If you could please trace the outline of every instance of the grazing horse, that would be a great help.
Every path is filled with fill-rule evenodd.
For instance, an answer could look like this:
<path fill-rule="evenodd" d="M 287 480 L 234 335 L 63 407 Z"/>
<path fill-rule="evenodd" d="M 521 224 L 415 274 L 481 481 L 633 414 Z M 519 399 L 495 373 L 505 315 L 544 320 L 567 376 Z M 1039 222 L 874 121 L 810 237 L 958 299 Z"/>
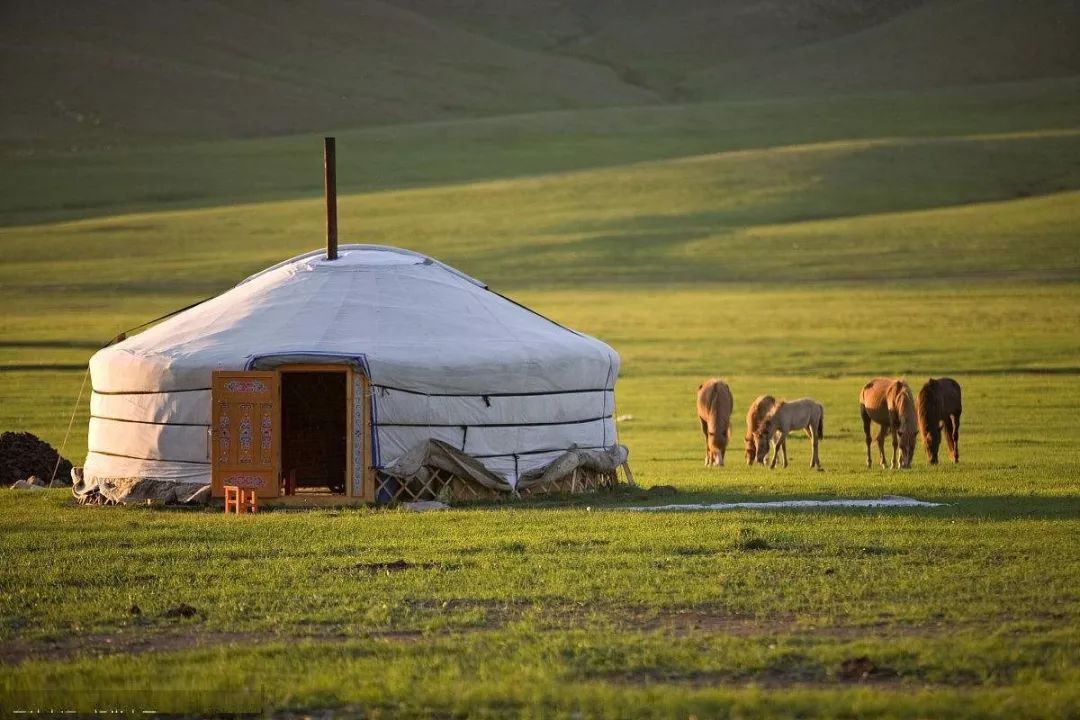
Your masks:
<path fill-rule="evenodd" d="M 954 463 L 959 463 L 959 436 L 960 418 L 962 410 L 960 385 L 951 378 L 929 379 L 920 391 L 916 402 L 919 429 L 922 436 L 930 464 L 937 464 L 943 426 L 944 428 L 950 455 Z"/>
<path fill-rule="evenodd" d="M 776 436 L 773 455 L 769 468 L 775 468 L 779 454 L 783 450 L 784 460 L 784 468 L 788 466 L 786 443 L 787 435 L 793 430 L 804 429 L 812 441 L 812 455 L 810 467 L 822 470 L 819 454 L 819 444 L 824 435 L 823 430 L 824 409 L 821 404 L 809 397 L 789 402 L 782 400 L 776 402 L 756 429 L 757 445 L 757 461 L 762 462 L 768 451 L 770 439 Z"/>
<path fill-rule="evenodd" d="M 729 387 L 724 381 L 718 378 L 712 378 L 699 386 L 697 396 L 697 410 L 706 445 L 705 465 L 723 466 L 730 433 L 730 418 L 733 407 L 733 397 Z"/>
<path fill-rule="evenodd" d="M 879 448 L 882 468 L 888 468 L 885 457 L 884 444 L 885 434 L 891 434 L 893 447 L 892 468 L 911 468 L 917 431 L 915 404 L 910 388 L 904 380 L 879 377 L 872 380 L 865 385 L 860 394 L 860 409 L 865 435 L 867 468 L 871 467 L 871 440 L 870 425 L 872 421 L 881 427 L 876 439 Z"/>
<path fill-rule="evenodd" d="M 774 397 L 770 395 L 762 395 L 755 399 L 748 411 L 746 417 L 747 430 L 745 437 L 745 447 L 747 464 L 752 465 L 756 462 L 763 462 L 763 458 L 758 461 L 756 429 L 763 421 L 776 402 Z"/>

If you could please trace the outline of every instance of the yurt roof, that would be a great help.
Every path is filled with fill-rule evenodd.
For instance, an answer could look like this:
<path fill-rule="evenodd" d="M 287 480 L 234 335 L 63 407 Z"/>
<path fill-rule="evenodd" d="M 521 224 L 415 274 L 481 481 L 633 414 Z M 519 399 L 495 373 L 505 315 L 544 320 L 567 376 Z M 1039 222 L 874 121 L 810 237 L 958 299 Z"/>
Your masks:
<path fill-rule="evenodd" d="M 211 370 L 266 367 L 289 362 L 348 362 L 360 364 L 375 384 L 431 394 L 570 391 L 612 386 L 618 371 L 619 356 L 603 342 L 567 329 L 489 290 L 485 284 L 422 254 L 380 245 L 342 245 L 337 260 L 327 260 L 323 250 L 303 254 L 257 273 L 224 293 L 98 353 L 90 360 L 95 393 L 166 392 L 208 388 Z"/>

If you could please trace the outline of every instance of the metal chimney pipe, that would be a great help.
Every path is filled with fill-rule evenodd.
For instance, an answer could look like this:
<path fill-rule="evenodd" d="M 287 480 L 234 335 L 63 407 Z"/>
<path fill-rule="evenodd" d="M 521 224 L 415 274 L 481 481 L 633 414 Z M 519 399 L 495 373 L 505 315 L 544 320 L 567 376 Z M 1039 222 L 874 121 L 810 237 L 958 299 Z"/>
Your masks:
<path fill-rule="evenodd" d="M 335 137 L 324 137 L 324 181 L 326 205 L 326 228 L 327 260 L 336 260 L 338 255 L 337 211 L 336 202 L 336 178 Z"/>

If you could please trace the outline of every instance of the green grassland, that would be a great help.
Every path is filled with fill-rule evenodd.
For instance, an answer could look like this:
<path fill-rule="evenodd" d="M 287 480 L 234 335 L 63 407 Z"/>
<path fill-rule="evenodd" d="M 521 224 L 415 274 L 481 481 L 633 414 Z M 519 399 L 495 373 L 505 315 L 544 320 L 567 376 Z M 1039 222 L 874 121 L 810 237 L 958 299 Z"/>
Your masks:
<path fill-rule="evenodd" d="M 611 342 L 625 358 L 618 393 L 620 432 L 641 485 L 673 484 L 680 494 L 660 500 L 635 493 L 417 515 L 387 509 L 273 513 L 232 521 L 213 513 L 74 508 L 65 492 L 0 496 L 5 561 L 0 570 L 4 707 L 143 707 L 180 712 L 380 708 L 389 715 L 461 714 L 655 716 L 1063 716 L 1078 709 L 1077 594 L 1080 446 L 1069 428 L 1077 405 L 1080 299 L 1076 247 L 1075 136 L 1058 131 L 930 140 L 858 140 L 745 150 L 545 176 L 351 195 L 342 199 L 343 238 L 409 246 L 451 261 L 548 315 Z M 318 244 L 320 203 L 298 200 L 11 227 L 0 233 L 9 260 L 3 264 L 2 427 L 30 430 L 60 445 L 91 348 L 116 332 L 213 292 L 267 263 Z M 962 464 L 897 472 L 865 469 L 856 395 L 864 380 L 881 373 L 956 376 L 966 389 Z M 741 465 L 739 418 L 756 393 L 816 396 L 826 405 L 825 473 L 810 472 L 805 441 L 791 441 L 792 467 L 771 472 Z M 623 504 L 878 495 L 901 494 L 949 503 L 945 508 L 901 511 L 812 511 L 639 515 L 617 510 Z M 713 373 L 728 376 L 737 397 L 734 445 L 728 468 L 705 470 L 692 401 L 697 382 Z M 865 655 L 884 670 L 863 682 L 844 678 L 842 662 Z M 78 459 L 85 448 L 85 398 L 65 452 Z M 166 616 L 181 601 L 200 611 L 193 619 Z M 370 567 L 400 559 L 415 565 L 397 573 Z M 1017 197 L 1017 189 L 1050 184 L 1055 192 Z"/>
<path fill-rule="evenodd" d="M 1080 714 L 1080 441 L 1073 427 L 1080 400 L 1080 94 L 1069 43 L 1047 28 L 1064 4 L 1023 4 L 1016 37 L 1042 27 L 1043 54 L 1018 39 L 982 67 L 955 47 L 956 13 L 966 13 L 977 36 L 1008 24 L 993 3 L 828 3 L 827 23 L 809 25 L 805 6 L 737 5 L 698 11 L 679 1 L 664 18 L 648 14 L 648 3 L 623 3 L 621 22 L 604 3 L 562 14 L 544 2 L 495 13 L 403 1 L 353 7 L 384 34 L 395 27 L 422 66 L 429 41 L 444 50 L 477 43 L 518 95 L 492 99 L 490 87 L 470 85 L 471 63 L 432 67 L 424 82 L 461 90 L 470 107 L 431 109 L 432 89 L 403 88 L 364 118 L 345 110 L 338 117 L 341 241 L 394 244 L 434 255 L 552 318 L 609 342 L 624 358 L 617 390 L 619 433 L 641 487 L 604 495 L 465 505 L 444 513 L 411 514 L 395 508 L 274 511 L 229 520 L 218 511 L 74 507 L 67 491 L 0 492 L 0 709 L 151 709 L 197 716 L 256 710 L 271 715 L 606 717 L 1072 717 Z M 226 289 L 254 271 L 322 244 L 319 135 L 242 138 L 265 129 L 253 114 L 239 130 L 197 104 L 186 114 L 149 113 L 144 127 L 63 134 L 61 125 L 40 125 L 65 141 L 48 143 L 3 127 L 0 164 L 0 429 L 33 431 L 79 463 L 86 450 L 87 395 L 76 405 L 89 354 L 116 333 Z M 960 465 L 928 466 L 920 447 L 911 471 L 868 470 L 856 397 L 874 375 L 954 376 L 965 388 Z M 826 406 L 823 472 L 810 471 L 808 442 L 792 437 L 789 469 L 748 468 L 742 461 L 742 416 L 755 395 L 815 396 Z M 146 84 L 171 67 L 194 78 L 217 65 L 286 95 L 292 86 L 250 37 L 242 53 L 224 55 L 212 38 L 186 52 L 152 34 L 125 41 Z M 885 496 L 902 494 L 946 504 L 922 509 L 634 513 L 627 506 L 732 500 Z M 693 402 L 696 385 L 713 374 L 728 378 L 737 401 L 727 468 L 706 468 Z M 895 49 L 918 34 L 941 74 L 911 82 Z M 728 44 L 691 32 L 677 54 L 688 20 L 733 23 Z M 750 89 L 731 79 L 786 63 L 801 68 Z M 182 21 L 249 17 L 236 5 L 204 6 Z M 586 65 L 592 90 L 559 100 L 565 77 Z M 341 88 L 328 81 L 295 104 L 316 113 Z M 81 36 L 79 47 L 97 62 L 119 39 Z M 867 88 L 842 63 L 862 57 L 880 82 Z M 846 674 L 843 662 L 865 656 L 879 669 L 865 678 Z M 738 23 L 768 22 L 782 26 L 765 42 Z M 389 53 L 375 44 L 349 50 L 355 64 Z M 290 36 L 309 44 L 324 29 L 311 19 Z M 289 129 L 320 130 L 302 113 L 278 119 Z M 197 609 L 192 618 L 169 615 L 180 602 Z M 674 485 L 674 496 L 645 494 L 653 485 Z M 57 24 L 47 42 L 70 41 Z M 176 133 L 185 117 L 205 123 Z"/>
<path fill-rule="evenodd" d="M 730 152 L 859 140 L 899 144 L 905 140 L 929 146 L 935 138 L 959 143 L 965 137 L 1014 133 L 1050 134 L 1073 131 L 1080 113 L 1080 79 L 1068 78 L 913 92 L 885 92 L 821 97 L 768 99 L 521 114 L 480 120 L 454 120 L 337 130 L 339 188 L 344 192 L 362 193 L 523 177 Z M 0 156 L 0 225 L 15 225 L 152 210 L 273 201 L 321 195 L 321 137 L 301 135 L 240 140 L 162 143 L 137 141 L 126 146 L 72 152 L 26 147 Z M 1041 186 L 1011 186 L 999 199 L 1071 187 L 1047 173 Z M 882 178 L 882 169 L 866 167 L 864 177 Z M 1008 179 L 1008 164 L 999 167 L 997 176 Z M 752 170 L 758 164 L 746 157 L 742 162 Z M 967 165 L 965 179 L 976 175 Z M 980 160 L 992 163 L 993 153 Z"/>

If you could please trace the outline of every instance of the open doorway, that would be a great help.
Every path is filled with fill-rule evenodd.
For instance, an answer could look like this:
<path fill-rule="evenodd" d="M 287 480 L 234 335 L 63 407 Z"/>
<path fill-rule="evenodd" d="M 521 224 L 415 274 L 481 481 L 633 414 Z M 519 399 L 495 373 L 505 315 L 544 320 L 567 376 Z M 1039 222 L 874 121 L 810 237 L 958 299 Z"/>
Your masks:
<path fill-rule="evenodd" d="M 281 374 L 281 413 L 282 421 L 281 470 L 287 494 L 344 494 L 348 480 L 349 464 L 348 459 L 349 413 L 348 378 L 346 370 L 283 370 Z"/>

